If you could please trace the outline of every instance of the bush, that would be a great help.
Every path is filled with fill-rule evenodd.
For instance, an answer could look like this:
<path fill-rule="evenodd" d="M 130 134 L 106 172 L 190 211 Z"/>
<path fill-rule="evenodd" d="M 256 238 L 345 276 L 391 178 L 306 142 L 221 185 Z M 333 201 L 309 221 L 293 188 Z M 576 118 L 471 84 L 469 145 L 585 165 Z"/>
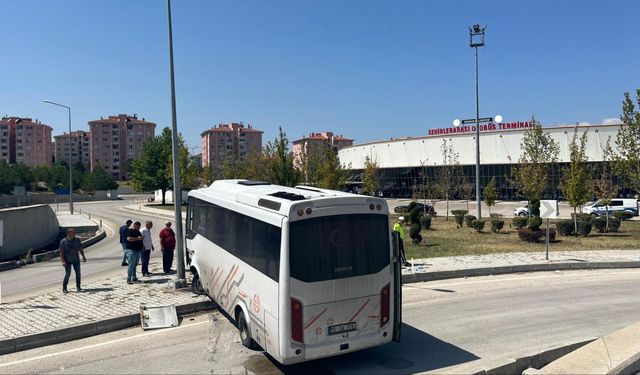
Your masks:
<path fill-rule="evenodd" d="M 467 227 L 473 227 L 472 225 L 473 221 L 477 219 L 476 216 L 472 215 L 465 215 L 464 217 Z"/>
<path fill-rule="evenodd" d="M 417 244 L 421 243 L 423 238 L 420 234 L 421 229 L 421 225 L 416 223 L 417 224 L 412 224 L 409 231 L 409 234 L 412 240 L 413 244 Z"/>
<path fill-rule="evenodd" d="M 629 220 L 634 216 L 633 213 L 626 211 L 617 211 L 613 212 L 614 219 L 615 218 L 616 218 L 620 220 Z"/>
<path fill-rule="evenodd" d="M 534 243 L 538 242 L 543 235 L 541 231 L 537 230 L 537 231 L 532 230 L 529 228 L 522 228 L 518 229 L 518 236 L 520 240 L 530 242 L 530 243 Z"/>
<path fill-rule="evenodd" d="M 556 223 L 556 228 L 558 233 L 565 236 L 573 235 L 575 233 L 575 229 L 573 220 L 561 220 L 557 222 Z"/>
<path fill-rule="evenodd" d="M 504 228 L 504 220 L 502 220 L 494 218 L 494 219 L 491 220 L 491 231 L 495 233 L 497 233 Z"/>
<path fill-rule="evenodd" d="M 519 217 L 514 217 L 512 220 L 514 228 L 515 227 L 518 229 L 526 227 L 528 222 L 528 218 L 526 217 L 521 217 L 517 216 Z"/>
<path fill-rule="evenodd" d="M 532 199 L 530 202 L 530 212 L 532 216 L 536 216 L 536 217 L 540 216 L 540 200 L 538 199 Z"/>
<path fill-rule="evenodd" d="M 549 242 L 555 242 L 556 240 L 556 230 L 552 228 L 549 228 Z M 546 237 L 546 230 L 544 231 L 542 231 L 543 237 Z"/>
<path fill-rule="evenodd" d="M 408 215 L 409 217 L 409 224 L 419 224 L 421 223 L 420 219 L 423 215 L 423 210 L 419 207 L 414 206 L 414 208 L 410 210 Z"/>
<path fill-rule="evenodd" d="M 574 216 L 578 218 L 576 219 L 579 221 L 590 221 L 594 218 L 589 214 L 583 213 L 578 213 L 576 214 L 572 213 L 571 216 L 572 221 L 574 218 Z"/>
<path fill-rule="evenodd" d="M 472 221 L 471 225 L 477 232 L 481 232 L 484 228 L 485 224 L 485 220 L 481 219 L 477 219 Z"/>
<path fill-rule="evenodd" d="M 422 216 L 420 219 L 421 224 L 423 229 L 430 229 L 431 227 L 431 223 L 432 217 L 430 216 Z"/>
<path fill-rule="evenodd" d="M 454 216 L 457 224 L 459 228 L 462 227 L 462 226 L 464 222 L 464 216 L 469 212 L 466 210 L 452 210 L 451 212 Z"/>
<path fill-rule="evenodd" d="M 542 218 L 533 216 L 528 218 L 527 227 L 533 231 L 538 231 L 540 227 L 542 224 Z"/>
<path fill-rule="evenodd" d="M 605 233 L 606 231 L 606 226 L 607 222 L 606 218 L 603 217 L 593 218 L 592 223 L 593 227 L 600 233 Z"/>
<path fill-rule="evenodd" d="M 417 203 L 415 201 L 411 201 L 413 202 L 410 202 L 407 208 L 407 211 L 410 212 L 416 207 Z"/>
<path fill-rule="evenodd" d="M 496 213 L 492 213 L 488 216 L 490 216 L 490 218 L 502 218 L 504 215 Z"/>
<path fill-rule="evenodd" d="M 578 221 L 578 234 L 579 234 L 585 237 L 589 235 L 592 229 L 592 225 L 591 221 Z"/>
<path fill-rule="evenodd" d="M 621 222 L 619 219 L 615 218 L 609 218 L 609 231 L 614 232 L 618 232 L 619 228 L 620 228 Z"/>

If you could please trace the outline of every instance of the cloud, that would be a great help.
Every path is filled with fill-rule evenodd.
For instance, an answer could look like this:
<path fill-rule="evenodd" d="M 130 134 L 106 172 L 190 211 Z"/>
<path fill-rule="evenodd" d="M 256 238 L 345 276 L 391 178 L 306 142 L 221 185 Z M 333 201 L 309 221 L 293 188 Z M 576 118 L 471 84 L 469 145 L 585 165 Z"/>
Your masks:
<path fill-rule="evenodd" d="M 621 124 L 622 124 L 622 122 L 619 118 L 615 117 L 610 117 L 612 118 L 606 118 L 602 120 L 602 124 L 606 125 Z"/>
<path fill-rule="evenodd" d="M 591 125 L 591 123 L 586 121 L 581 121 L 577 123 L 577 125 L 582 126 L 587 126 Z"/>

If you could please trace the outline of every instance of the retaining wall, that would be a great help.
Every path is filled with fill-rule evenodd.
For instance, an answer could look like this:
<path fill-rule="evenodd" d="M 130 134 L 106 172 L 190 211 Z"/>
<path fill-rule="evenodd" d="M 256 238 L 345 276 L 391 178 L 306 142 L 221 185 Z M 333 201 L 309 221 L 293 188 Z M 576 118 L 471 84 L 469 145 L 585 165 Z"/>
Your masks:
<path fill-rule="evenodd" d="M 24 254 L 26 250 L 33 248 L 34 249 L 46 246 L 56 239 L 58 235 L 59 222 L 52 208 L 47 205 L 34 205 L 23 207 L 0 209 L 0 260 L 6 260 Z"/>

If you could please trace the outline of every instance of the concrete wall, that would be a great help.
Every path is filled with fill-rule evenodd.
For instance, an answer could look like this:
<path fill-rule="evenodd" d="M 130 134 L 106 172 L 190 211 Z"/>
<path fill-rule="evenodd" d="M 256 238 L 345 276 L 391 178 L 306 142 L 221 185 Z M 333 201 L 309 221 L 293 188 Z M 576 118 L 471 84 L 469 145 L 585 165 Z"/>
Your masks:
<path fill-rule="evenodd" d="M 10 259 L 24 254 L 30 249 L 36 249 L 44 246 L 50 243 L 57 238 L 59 224 L 56 216 L 52 208 L 47 205 L 34 205 L 25 207 L 0 209 L 0 246 L 0 261 Z"/>

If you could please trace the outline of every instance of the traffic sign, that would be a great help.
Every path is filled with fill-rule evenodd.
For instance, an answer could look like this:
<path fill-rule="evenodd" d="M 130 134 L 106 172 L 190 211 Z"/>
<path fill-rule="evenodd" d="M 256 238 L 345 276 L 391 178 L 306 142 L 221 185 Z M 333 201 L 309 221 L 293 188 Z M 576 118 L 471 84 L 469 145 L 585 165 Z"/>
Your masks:
<path fill-rule="evenodd" d="M 558 216 L 558 204 L 557 200 L 541 200 L 540 203 L 540 217 L 548 219 L 549 218 L 554 218 Z"/>

